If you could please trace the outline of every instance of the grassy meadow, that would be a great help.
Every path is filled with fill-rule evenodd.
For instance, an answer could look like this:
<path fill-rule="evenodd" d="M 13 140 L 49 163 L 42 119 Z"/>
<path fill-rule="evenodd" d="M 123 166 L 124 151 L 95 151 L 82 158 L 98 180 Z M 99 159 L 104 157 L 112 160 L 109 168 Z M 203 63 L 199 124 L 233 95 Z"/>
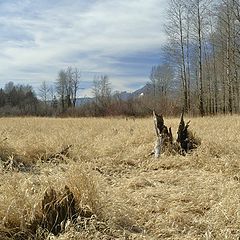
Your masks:
<path fill-rule="evenodd" d="M 148 155 L 154 147 L 155 135 L 152 118 L 140 119 L 112 118 L 68 118 L 64 119 L 44 118 L 0 118 L 0 239 L 100 239 L 172 239 L 176 240 L 219 239 L 240 239 L 240 116 L 220 116 L 218 117 L 192 118 L 190 128 L 202 142 L 200 147 L 186 156 L 164 154 L 158 159 Z M 77 209 L 87 209 L 92 213 L 90 217 L 83 218 L 79 217 L 74 222 L 69 222 L 58 236 L 51 234 L 42 227 L 33 227 L 33 223 L 42 212 L 42 202 L 45 192 L 51 187 L 60 192 L 66 184 L 75 197 Z M 165 119 L 166 126 L 171 126 L 175 137 L 180 119 Z M 19 166 L 10 165 L 6 166 L 6 162 L 18 161 Z M 61 152 L 68 146 L 67 152 Z"/>

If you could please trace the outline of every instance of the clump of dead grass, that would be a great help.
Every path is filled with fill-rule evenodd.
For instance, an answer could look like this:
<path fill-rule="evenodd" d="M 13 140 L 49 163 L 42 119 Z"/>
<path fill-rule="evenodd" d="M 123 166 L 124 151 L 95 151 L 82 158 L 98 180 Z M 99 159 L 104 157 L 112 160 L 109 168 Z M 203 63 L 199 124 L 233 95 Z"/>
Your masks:
<path fill-rule="evenodd" d="M 0 233 L 1 238 L 8 237 L 14 239 L 18 239 L 23 233 L 29 236 L 35 236 L 39 232 L 38 228 L 44 229 L 46 237 L 46 232 L 56 234 L 63 230 L 67 221 L 68 220 L 72 221 L 78 217 L 89 218 L 94 214 L 98 214 L 100 200 L 98 196 L 98 192 L 93 181 L 90 174 L 85 171 L 83 167 L 70 168 L 68 173 L 54 173 L 46 179 L 40 176 L 32 176 L 28 178 L 22 173 L 14 173 L 14 175 L 7 173 L 2 176 L 1 177 L 0 191 L 5 193 L 0 199 L 0 220 L 1 218 Z M 8 178 L 8 182 L 1 181 L 6 177 Z M 62 188 L 65 184 L 64 190 L 57 190 Z"/>

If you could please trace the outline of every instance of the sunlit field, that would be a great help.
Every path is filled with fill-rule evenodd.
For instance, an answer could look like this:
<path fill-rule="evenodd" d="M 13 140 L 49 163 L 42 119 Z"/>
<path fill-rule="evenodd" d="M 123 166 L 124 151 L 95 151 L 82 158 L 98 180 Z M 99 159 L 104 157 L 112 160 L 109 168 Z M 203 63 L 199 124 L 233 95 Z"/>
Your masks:
<path fill-rule="evenodd" d="M 220 117 L 192 118 L 190 128 L 201 140 L 201 146 L 193 152 L 185 156 L 164 154 L 158 159 L 149 155 L 154 147 L 155 135 L 152 118 L 140 119 L 112 118 L 53 119 L 47 118 L 0 118 L 0 125 L 0 234 L 0 239 L 143 239 L 180 239 L 184 240 L 207 239 L 240 239 L 240 116 L 224 116 Z M 74 221 L 68 221 L 56 236 L 44 227 L 39 219 L 43 210 L 42 202 L 46 191 L 51 188 L 60 193 L 67 186 L 75 198 L 76 214 Z M 179 119 L 165 119 L 166 125 L 172 127 L 175 138 Z M 81 215 L 81 211 L 90 213 Z"/>

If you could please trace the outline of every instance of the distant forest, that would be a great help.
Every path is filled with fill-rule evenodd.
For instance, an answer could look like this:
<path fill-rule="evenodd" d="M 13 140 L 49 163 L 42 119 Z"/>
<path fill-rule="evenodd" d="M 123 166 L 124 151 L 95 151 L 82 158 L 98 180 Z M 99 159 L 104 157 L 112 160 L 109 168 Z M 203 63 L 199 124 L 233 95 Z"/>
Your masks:
<path fill-rule="evenodd" d="M 176 115 L 183 111 L 188 114 L 204 116 L 208 115 L 240 113 L 240 0 L 171 0 L 169 4 L 167 23 L 165 27 L 168 42 L 161 48 L 162 60 L 158 65 L 153 66 L 149 74 L 149 79 L 145 87 L 133 94 L 125 94 L 112 91 L 111 82 L 107 75 L 96 76 L 93 81 L 92 93 L 94 97 L 90 100 L 77 104 L 77 95 L 81 88 L 81 70 L 70 67 L 59 71 L 57 81 L 54 83 L 55 87 L 51 87 L 44 81 L 38 90 L 39 94 L 38 99 L 31 86 L 15 85 L 11 82 L 7 83 L 4 88 L 0 90 L 0 115 L 26 115 L 49 116 L 99 116 L 120 115 L 147 116 L 153 108 L 158 112 L 168 115 Z"/>

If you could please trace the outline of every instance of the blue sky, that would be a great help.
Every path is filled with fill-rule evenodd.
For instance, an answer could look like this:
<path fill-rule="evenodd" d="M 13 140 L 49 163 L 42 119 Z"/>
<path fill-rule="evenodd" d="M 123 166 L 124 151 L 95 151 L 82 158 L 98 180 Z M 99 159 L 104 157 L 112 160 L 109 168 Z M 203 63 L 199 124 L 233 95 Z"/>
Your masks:
<path fill-rule="evenodd" d="M 32 85 L 36 90 L 43 80 L 50 84 L 54 82 L 60 69 L 64 69 L 70 66 L 79 68 L 82 73 L 82 86 L 86 89 L 78 91 L 80 96 L 90 96 L 93 77 L 98 74 L 108 74 L 114 90 L 127 91 L 133 91 L 146 83 L 152 66 L 159 63 L 161 58 L 160 50 L 166 39 L 164 31 L 164 25 L 166 17 L 167 0 L 0 0 L 0 88 L 10 81 L 17 83 Z"/>

